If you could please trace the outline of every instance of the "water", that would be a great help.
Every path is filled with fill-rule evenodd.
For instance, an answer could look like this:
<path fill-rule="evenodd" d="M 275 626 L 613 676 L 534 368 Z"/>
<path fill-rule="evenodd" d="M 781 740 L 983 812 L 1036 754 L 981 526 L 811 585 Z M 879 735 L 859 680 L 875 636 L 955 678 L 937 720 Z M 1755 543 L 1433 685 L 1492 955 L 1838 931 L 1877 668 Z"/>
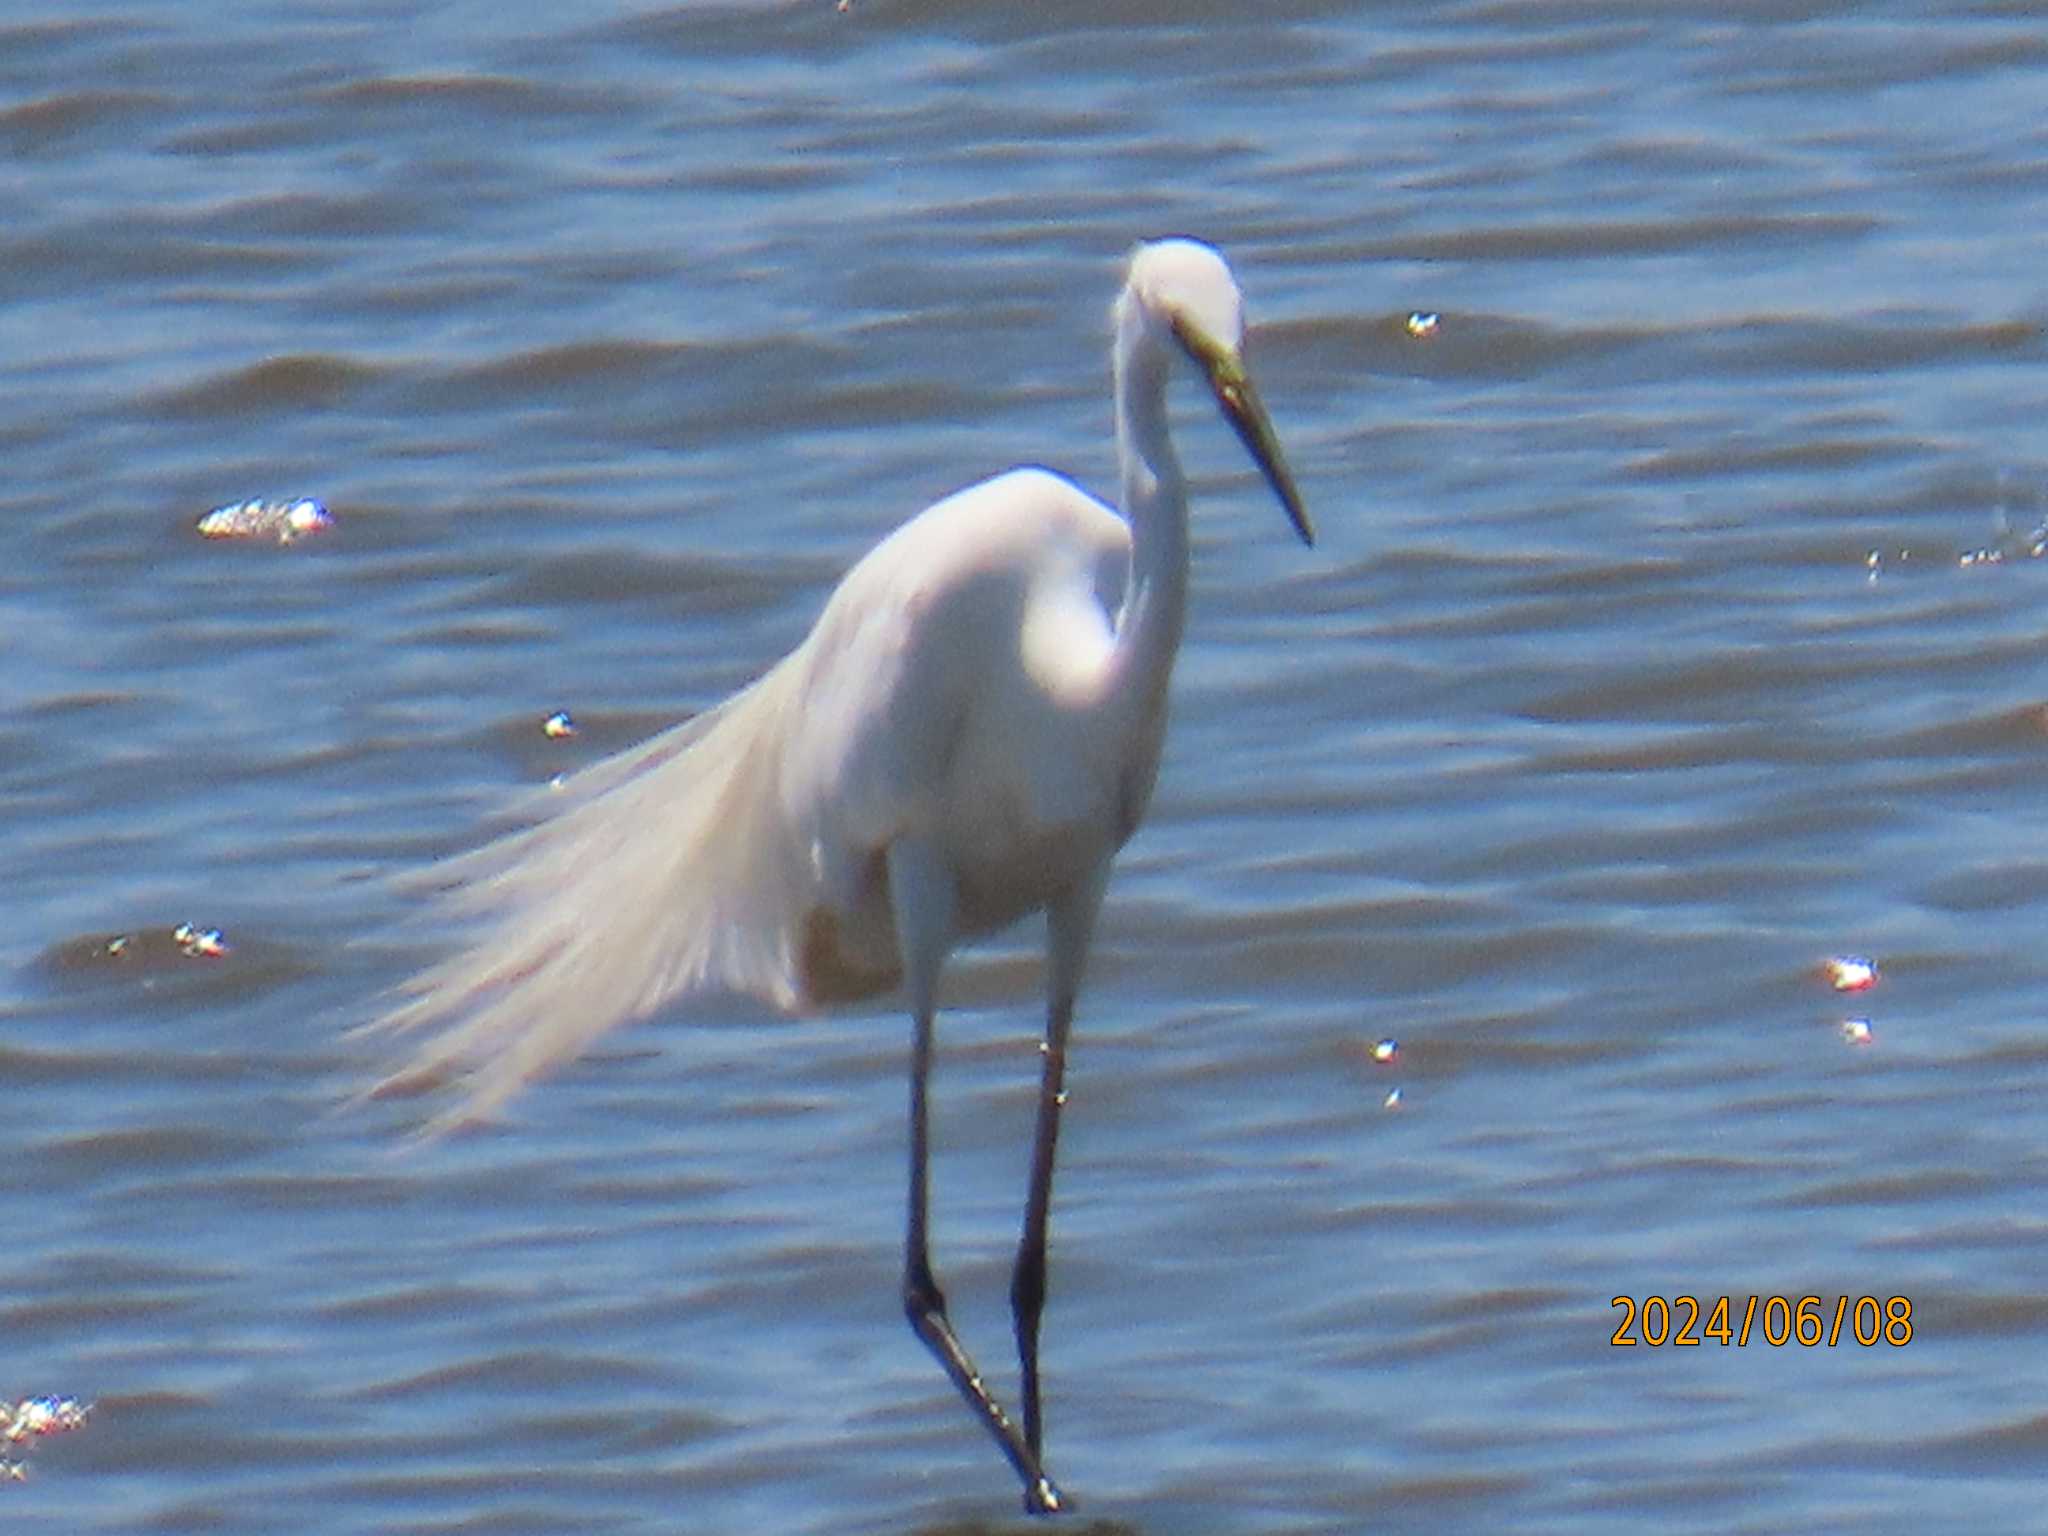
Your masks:
<path fill-rule="evenodd" d="M 1108 487 L 1105 307 L 1134 238 L 1192 230 L 1229 250 L 1254 304 L 1253 359 L 1324 539 L 1304 553 L 1208 411 L 1187 397 L 1181 435 L 1199 499 L 1192 616 L 1159 800 L 1113 882 L 1076 1047 L 1046 1332 L 1050 1465 L 1102 1529 L 1124 1532 L 2034 1530 L 2048 1421 L 2041 1102 L 2048 571 L 2029 538 L 2048 515 L 2040 230 L 2048 219 L 2047 51 L 2027 7 L 1100 5 L 64 6 L 23 0 L 0 25 L 0 621 L 7 645 L 0 1053 L 13 1150 L 0 1177 L 0 1393 L 93 1397 L 89 1426 L 38 1448 L 0 1502 L 21 1523 L 75 1531 L 949 1531 L 1014 1526 L 1015 1487 L 897 1311 L 905 1025 L 892 1005 L 791 1025 L 740 1001 L 622 1034 L 478 1135 L 403 1153 L 412 1104 L 335 1109 L 376 1065 L 341 1033 L 432 949 L 384 878 L 465 846 L 516 791 L 703 708 L 795 643 L 839 572 L 906 513 L 983 471 L 1041 459 Z M 955 964 L 937 1082 L 936 1257 L 965 1337 L 1008 1390 L 1006 1294 L 1035 1073 L 1037 936 L 1027 927 Z M 1910 1344 L 1613 1346 L 1615 1296 L 1910 1298 Z M 200 540 L 202 513 L 252 496 L 321 497 L 338 526 L 285 548 Z M 1838 999 L 1814 970 L 1831 953 L 1875 956 L 1880 986 Z M 167 934 L 221 927 L 233 953 L 194 961 Z"/>

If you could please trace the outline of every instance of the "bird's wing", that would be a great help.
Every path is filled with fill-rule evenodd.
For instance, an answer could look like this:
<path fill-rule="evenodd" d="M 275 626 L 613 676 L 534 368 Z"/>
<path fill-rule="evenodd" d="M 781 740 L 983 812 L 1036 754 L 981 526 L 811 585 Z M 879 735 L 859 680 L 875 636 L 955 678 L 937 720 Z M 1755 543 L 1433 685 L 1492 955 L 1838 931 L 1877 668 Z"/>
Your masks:
<path fill-rule="evenodd" d="M 832 895 L 851 906 L 882 848 L 904 834 L 925 834 L 977 786 L 961 784 L 965 730 L 1008 732 L 1003 751 L 1020 761 L 1048 745 L 1027 740 L 1032 718 L 1028 695 L 1055 696 L 1069 681 L 1054 675 L 1058 664 L 1097 670 L 1114 640 L 1102 593 L 1120 590 L 1129 546 L 1127 524 L 1063 476 L 1026 468 L 985 480 L 934 505 L 875 548 L 843 581 L 799 655 L 802 729 L 791 734 L 783 767 L 783 797 Z M 1064 645 L 1033 645 L 1041 631 L 1057 628 Z"/>

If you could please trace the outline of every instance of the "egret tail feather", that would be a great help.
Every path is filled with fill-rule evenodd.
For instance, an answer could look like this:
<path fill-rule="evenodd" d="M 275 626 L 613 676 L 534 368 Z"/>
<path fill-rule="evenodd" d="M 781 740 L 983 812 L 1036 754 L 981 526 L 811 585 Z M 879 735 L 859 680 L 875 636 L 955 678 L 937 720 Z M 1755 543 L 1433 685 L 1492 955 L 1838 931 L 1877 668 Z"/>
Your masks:
<path fill-rule="evenodd" d="M 787 724 L 788 668 L 779 668 L 721 706 L 566 781 L 552 816 L 434 869 L 438 909 L 470 925 L 465 947 L 404 986 L 405 999 L 365 1028 L 375 1032 L 430 1032 L 415 1053 L 373 1091 L 399 1091 L 452 1080 L 456 1099 L 428 1126 L 431 1133 L 486 1116 L 531 1081 L 576 1056 L 605 1032 L 693 991 L 749 992 L 786 1011 L 801 1007 L 799 952 L 807 856 L 781 810 L 777 769 Z"/>

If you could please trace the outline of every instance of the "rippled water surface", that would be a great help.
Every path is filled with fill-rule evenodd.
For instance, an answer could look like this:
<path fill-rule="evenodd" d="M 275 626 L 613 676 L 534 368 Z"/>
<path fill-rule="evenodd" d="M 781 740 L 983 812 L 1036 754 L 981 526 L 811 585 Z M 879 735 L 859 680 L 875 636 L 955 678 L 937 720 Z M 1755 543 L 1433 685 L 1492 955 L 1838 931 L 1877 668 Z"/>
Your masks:
<path fill-rule="evenodd" d="M 0 1392 L 92 1398 L 88 1427 L 36 1447 L 0 1521 L 76 1532 L 963 1531 L 1019 1525 L 1014 1481 L 901 1322 L 904 1022 L 895 1003 L 794 1024 L 731 1000 L 618 1035 L 480 1133 L 406 1151 L 416 1101 L 341 1107 L 378 1061 L 344 1033 L 435 947 L 388 878 L 470 845 L 517 792 L 703 709 L 797 641 L 841 570 L 907 513 L 980 473 L 1035 459 L 1110 488 L 1105 310 L 1134 239 L 1188 230 L 1226 248 L 1254 305 L 1253 360 L 1324 538 L 1304 552 L 1190 386 L 1177 419 L 1198 498 L 1193 603 L 1159 797 L 1112 883 L 1075 1051 L 1046 1332 L 1048 1459 L 1100 1532 L 2037 1530 L 2048 1429 L 2043 999 L 2048 776 L 2048 355 L 2048 38 L 2031 6 L 1257 4 L 249 5 L 22 1 L 0 23 L 0 614 L 4 823 Z M 952 967 L 936 1086 L 936 1257 L 964 1335 L 1008 1391 L 1006 1298 L 1035 1080 L 1039 935 L 1027 925 Z M 1790 1345 L 1612 1346 L 1615 1296 L 1908 1301 L 1909 1343 Z M 286 547 L 200 540 L 200 514 L 253 495 L 322 497 L 337 527 Z M 1816 969 L 1829 954 L 1875 957 L 1878 987 L 1838 997 Z M 220 927 L 231 953 L 190 958 L 169 934 Z"/>

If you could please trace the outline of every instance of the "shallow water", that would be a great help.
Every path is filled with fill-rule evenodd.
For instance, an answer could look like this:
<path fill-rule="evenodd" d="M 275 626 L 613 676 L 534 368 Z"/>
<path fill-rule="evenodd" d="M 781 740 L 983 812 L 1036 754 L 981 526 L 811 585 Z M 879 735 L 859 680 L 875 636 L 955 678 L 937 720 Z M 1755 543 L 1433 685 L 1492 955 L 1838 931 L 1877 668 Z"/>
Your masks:
<path fill-rule="evenodd" d="M 1060 1176 L 1046 1354 L 1050 1464 L 1091 1518 L 1129 1532 L 2043 1530 L 2043 1047 L 2044 471 L 2048 49 L 2026 7 L 941 5 L 61 6 L 28 2 L 0 25 L 0 618 L 10 664 L 0 801 L 9 860 L 0 1045 L 15 1151 L 0 1174 L 0 1394 L 77 1393 L 98 1406 L 0 1495 L 22 1525 L 90 1531 L 959 1530 L 1018 1525 L 1013 1480 L 900 1321 L 903 1022 L 893 1005 L 792 1025 L 732 1001 L 621 1034 L 482 1133 L 406 1152 L 416 1102 L 337 1109 L 377 1063 L 342 1034 L 432 949 L 386 878 L 470 845 L 517 792 L 715 702 L 796 641 L 842 569 L 907 513 L 984 471 L 1040 459 L 1108 488 L 1105 308 L 1134 239 L 1184 229 L 1226 248 L 1254 305 L 1253 360 L 1324 538 L 1306 553 L 1192 392 L 1180 434 L 1199 497 L 1192 611 L 1159 797 L 1113 882 L 1083 1008 Z M 1005 1300 L 1034 1088 L 1038 938 L 1028 926 L 955 962 L 937 1081 L 936 1257 L 964 1336 L 1007 1388 Z M 1612 1346 L 1614 1296 L 1909 1298 L 1909 1344 Z M 252 495 L 319 495 L 338 526 L 285 548 L 201 541 L 199 515 Z M 1835 953 L 1876 957 L 1877 989 L 1838 998 L 1815 968 Z M 188 959 L 169 931 L 221 927 L 230 955 Z"/>

